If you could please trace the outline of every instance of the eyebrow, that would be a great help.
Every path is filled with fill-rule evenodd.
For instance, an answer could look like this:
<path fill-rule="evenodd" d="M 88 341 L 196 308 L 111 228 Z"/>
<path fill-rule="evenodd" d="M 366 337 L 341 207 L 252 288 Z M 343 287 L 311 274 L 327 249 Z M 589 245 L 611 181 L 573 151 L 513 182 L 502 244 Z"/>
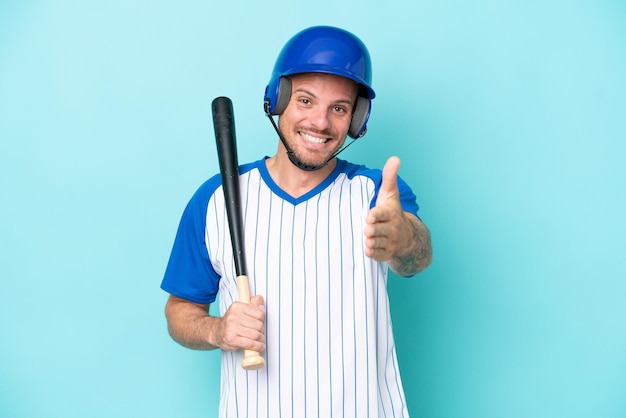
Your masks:
<path fill-rule="evenodd" d="M 313 98 L 317 98 L 317 96 L 311 92 L 303 88 L 299 88 L 295 90 L 294 89 L 294 93 L 303 93 L 313 97 Z M 340 99 L 333 102 L 335 104 L 345 104 L 354 105 L 354 101 L 353 101 L 349 99 Z"/>

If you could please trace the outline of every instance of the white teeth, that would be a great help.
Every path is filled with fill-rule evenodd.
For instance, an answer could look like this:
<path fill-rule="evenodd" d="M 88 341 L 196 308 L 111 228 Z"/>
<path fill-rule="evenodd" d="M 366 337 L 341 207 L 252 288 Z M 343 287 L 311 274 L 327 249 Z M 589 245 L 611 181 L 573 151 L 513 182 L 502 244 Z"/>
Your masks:
<path fill-rule="evenodd" d="M 315 143 L 321 144 L 326 142 L 326 138 L 321 138 L 310 135 L 303 132 L 299 132 L 300 136 L 307 141 Z"/>

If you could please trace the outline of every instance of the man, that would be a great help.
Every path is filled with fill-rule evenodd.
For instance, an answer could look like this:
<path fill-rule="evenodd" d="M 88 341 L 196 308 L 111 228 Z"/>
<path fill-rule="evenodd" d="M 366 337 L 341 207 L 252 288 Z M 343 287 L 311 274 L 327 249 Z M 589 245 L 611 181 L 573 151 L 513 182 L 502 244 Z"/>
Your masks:
<path fill-rule="evenodd" d="M 276 155 L 239 167 L 248 272 L 252 297 L 249 304 L 237 302 L 237 289 L 220 176 L 216 175 L 199 188 L 184 211 L 162 286 L 170 295 L 165 308 L 169 331 L 174 340 L 191 349 L 222 349 L 220 416 L 287 417 L 395 417 L 408 416 L 395 350 L 386 287 L 388 267 L 401 276 L 412 276 L 427 267 L 431 260 L 430 233 L 416 215 L 418 206 L 409 187 L 397 176 L 400 160 L 392 156 L 382 170 L 373 170 L 336 158 L 347 137 L 358 138 L 364 134 L 372 100 L 370 55 L 361 41 L 349 32 L 334 27 L 312 27 L 297 33 L 281 50 L 265 94 L 265 109 L 280 138 Z M 251 372 L 241 368 L 242 349 L 260 351 L 267 361 L 265 367 Z M 220 292 L 220 318 L 208 315 L 209 306 Z"/>

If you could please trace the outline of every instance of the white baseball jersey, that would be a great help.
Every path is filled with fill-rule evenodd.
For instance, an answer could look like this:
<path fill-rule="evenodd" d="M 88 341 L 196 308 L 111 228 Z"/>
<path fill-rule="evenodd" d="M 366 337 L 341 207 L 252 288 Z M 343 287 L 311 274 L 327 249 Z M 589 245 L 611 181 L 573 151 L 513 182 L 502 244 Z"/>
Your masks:
<path fill-rule="evenodd" d="M 366 215 L 374 204 L 381 181 L 381 172 L 339 160 L 336 168 L 324 182 L 304 196 L 293 198 L 280 189 L 272 180 L 262 160 L 240 167 L 241 206 L 244 224 L 247 272 L 251 295 L 263 295 L 266 306 L 266 334 L 265 367 L 256 371 L 245 371 L 241 366 L 243 351 L 222 352 L 220 417 L 356 417 L 407 417 L 408 413 L 397 361 L 386 287 L 388 266 L 364 255 L 364 229 Z M 220 177 L 215 176 L 200 187 L 185 209 L 162 286 L 165 291 L 197 303 L 213 303 L 220 292 L 220 313 L 224 313 L 237 298 L 236 277 Z M 418 209 L 414 195 L 403 180 L 398 179 L 403 209 L 416 214 Z"/>

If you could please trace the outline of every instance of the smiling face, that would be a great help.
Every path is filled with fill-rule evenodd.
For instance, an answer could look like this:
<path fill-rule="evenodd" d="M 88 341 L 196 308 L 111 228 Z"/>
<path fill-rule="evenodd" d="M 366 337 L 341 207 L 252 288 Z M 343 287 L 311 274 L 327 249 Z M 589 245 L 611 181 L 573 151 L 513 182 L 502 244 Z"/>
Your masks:
<path fill-rule="evenodd" d="M 355 82 L 346 78 L 334 75 L 321 73 L 305 73 L 291 76 L 292 90 L 290 100 L 285 110 L 279 119 L 279 127 L 289 147 L 300 160 L 307 165 L 316 166 L 325 163 L 330 156 L 342 146 L 345 141 L 350 125 L 353 110 L 357 96 L 357 86 Z"/>

